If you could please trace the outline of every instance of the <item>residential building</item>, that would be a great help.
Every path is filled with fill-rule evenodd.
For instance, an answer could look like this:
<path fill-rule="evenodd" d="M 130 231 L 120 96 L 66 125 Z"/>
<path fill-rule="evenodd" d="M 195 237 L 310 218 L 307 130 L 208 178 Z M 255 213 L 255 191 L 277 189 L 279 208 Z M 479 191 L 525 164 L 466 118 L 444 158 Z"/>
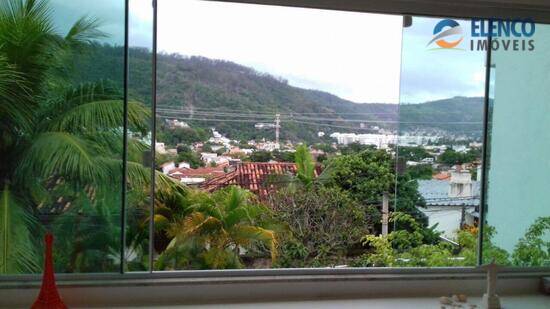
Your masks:
<path fill-rule="evenodd" d="M 214 191 L 232 185 L 236 185 L 248 190 L 258 195 L 261 199 L 265 199 L 271 193 L 281 186 L 287 184 L 290 177 L 295 175 L 297 171 L 296 164 L 292 163 L 268 162 L 243 162 L 235 166 L 235 170 L 215 178 L 213 178 L 201 185 L 200 187 L 208 191 Z M 315 177 L 321 173 L 321 167 L 317 166 L 315 170 Z"/>
<path fill-rule="evenodd" d="M 183 167 L 176 168 L 171 170 L 167 175 L 171 177 L 177 179 L 181 182 L 187 184 L 199 184 L 204 182 L 209 179 L 217 177 L 225 174 L 228 166 L 227 164 L 223 165 L 219 165 L 214 167 L 202 167 L 195 169 Z"/>
<path fill-rule="evenodd" d="M 191 168 L 189 163 L 185 162 L 179 162 L 178 164 L 178 168 Z"/>
<path fill-rule="evenodd" d="M 419 210 L 423 212 L 428 218 L 430 227 L 437 224 L 436 230 L 442 232 L 442 236 L 447 239 L 456 240 L 456 233 L 465 225 L 474 226 L 478 219 L 478 212 L 480 201 L 480 183 L 469 178 L 469 171 L 454 171 L 450 173 L 441 173 L 442 177 L 435 178 L 431 180 L 418 180 L 419 192 L 427 203 L 425 208 L 419 207 Z"/>
<path fill-rule="evenodd" d="M 398 138 L 394 135 L 378 134 L 365 134 L 345 133 L 341 133 L 335 132 L 330 135 L 330 137 L 336 139 L 338 144 L 345 145 L 354 143 L 358 143 L 364 145 L 371 145 L 376 147 L 380 149 L 385 149 L 391 144 L 395 144 Z"/>
<path fill-rule="evenodd" d="M 208 164 L 214 161 L 218 156 L 218 155 L 219 154 L 215 153 L 202 152 L 201 155 L 201 159 L 204 163 Z"/>
<path fill-rule="evenodd" d="M 185 122 L 181 121 L 177 119 L 166 119 L 166 122 L 169 127 L 173 129 L 178 128 L 189 128 L 189 125 Z"/>
<path fill-rule="evenodd" d="M 155 151 L 160 154 L 164 154 L 166 153 L 165 144 L 166 143 L 160 142 L 156 142 L 155 145 Z"/>
<path fill-rule="evenodd" d="M 160 167 L 164 175 L 165 174 L 170 174 L 168 173 L 176 168 L 176 167 L 175 163 L 172 161 L 164 163 L 163 163 Z"/>

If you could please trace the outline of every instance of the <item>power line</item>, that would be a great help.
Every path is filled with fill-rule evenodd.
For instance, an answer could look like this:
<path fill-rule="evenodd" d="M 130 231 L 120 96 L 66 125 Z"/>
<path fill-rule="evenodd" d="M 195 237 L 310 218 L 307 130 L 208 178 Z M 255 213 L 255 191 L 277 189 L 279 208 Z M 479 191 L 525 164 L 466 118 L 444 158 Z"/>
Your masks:
<path fill-rule="evenodd" d="M 280 112 L 276 111 L 270 112 L 258 112 L 253 113 L 260 114 L 268 114 L 272 115 L 276 113 L 280 113 L 282 115 L 335 115 L 333 114 L 340 115 L 394 115 L 398 114 L 397 111 L 393 112 L 351 112 L 347 113 L 335 112 Z M 197 108 L 177 109 L 172 106 L 162 105 L 161 108 L 166 109 L 181 111 L 186 111 L 190 112 L 199 111 L 197 112 L 203 111 L 207 112 L 212 111 L 212 108 Z M 231 109 L 226 112 L 242 112 L 247 113 L 251 112 L 250 110 L 238 109 Z"/>
<path fill-rule="evenodd" d="M 282 117 L 288 117 L 288 120 L 322 121 L 339 122 L 375 123 L 404 124 L 436 124 L 459 125 L 474 125 L 481 124 L 481 122 L 473 122 L 468 121 L 456 122 L 434 121 L 427 122 L 415 121 L 385 120 L 360 119 L 338 118 L 305 117 L 301 116 L 285 115 L 281 114 Z M 196 114 L 201 116 L 236 117 L 251 118 L 260 119 L 273 118 L 275 114 L 265 114 L 257 113 L 246 115 L 246 114 L 231 112 L 194 112 L 164 109 L 160 109 L 159 112 L 162 113 L 181 115 L 191 115 Z"/>

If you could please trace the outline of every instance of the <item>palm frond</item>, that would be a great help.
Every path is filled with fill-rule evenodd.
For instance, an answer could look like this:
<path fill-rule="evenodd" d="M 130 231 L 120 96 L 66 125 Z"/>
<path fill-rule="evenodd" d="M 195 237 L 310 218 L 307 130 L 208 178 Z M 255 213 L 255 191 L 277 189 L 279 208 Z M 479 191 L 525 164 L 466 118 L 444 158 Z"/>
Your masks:
<path fill-rule="evenodd" d="M 65 41 L 73 46 L 77 46 L 83 44 L 90 44 L 95 40 L 103 38 L 107 36 L 106 33 L 99 30 L 101 23 L 98 19 L 87 17 L 89 16 L 83 16 L 76 21 L 72 26 L 68 32 L 65 37 Z"/>
<path fill-rule="evenodd" d="M 241 189 L 235 186 L 232 186 L 229 190 L 228 195 L 225 202 L 225 210 L 229 212 L 234 210 L 243 205 L 246 201 L 248 197 L 247 191 Z"/>
<path fill-rule="evenodd" d="M 224 223 L 227 228 L 231 228 L 236 225 L 243 222 L 252 223 L 252 218 L 251 218 L 247 208 L 243 207 L 240 207 L 232 211 L 227 214 L 224 220 Z"/>
<path fill-rule="evenodd" d="M 48 132 L 40 134 L 34 139 L 33 143 L 23 157 L 16 173 L 17 176 L 21 182 L 25 182 L 25 177 L 37 177 L 42 179 L 46 179 L 53 176 L 59 176 L 68 178 L 80 183 L 98 183 L 100 180 L 112 175 L 98 159 L 98 154 L 96 149 L 84 140 L 72 134 L 61 132 Z"/>
<path fill-rule="evenodd" d="M 180 236 L 184 237 L 189 236 L 205 234 L 211 233 L 213 231 L 222 231 L 222 223 L 216 218 L 212 217 L 208 217 L 201 213 L 195 212 L 197 213 L 193 213 L 184 220 L 184 224 L 183 228 L 180 232 Z M 218 236 L 222 237 L 221 232 Z"/>
<path fill-rule="evenodd" d="M 250 244 L 251 241 L 257 241 L 265 244 L 269 246 L 272 260 L 275 261 L 277 256 L 277 241 L 276 236 L 274 231 L 261 228 L 261 227 L 246 225 L 241 225 L 243 226 L 238 226 L 232 230 L 231 236 L 237 244 L 245 246 Z"/>
<path fill-rule="evenodd" d="M 39 258 L 32 241 L 31 228 L 38 225 L 37 220 L 23 208 L 20 205 L 6 184 L 0 194 L 0 274 L 27 273 L 34 273 L 39 271 L 40 267 L 38 263 Z"/>
<path fill-rule="evenodd" d="M 305 185 L 309 185 L 313 181 L 314 177 L 314 173 L 315 165 L 313 158 L 308 150 L 307 146 L 301 145 L 296 149 L 295 156 L 295 161 L 297 169 L 297 176 Z"/>
<path fill-rule="evenodd" d="M 58 250 L 64 255 L 66 261 L 63 266 L 66 272 L 84 272 L 97 269 L 97 264 L 102 264 L 105 270 L 113 269 L 120 260 L 113 260 L 111 253 L 120 249 L 120 195 L 118 189 L 113 188 L 104 192 L 92 200 L 82 191 L 70 207 L 55 219 L 52 224 Z"/>
<path fill-rule="evenodd" d="M 59 36 L 55 33 L 52 20 L 50 8 L 47 1 L 33 0 L 5 0 L 0 5 L 0 42 L 2 42 L 0 49 L 8 59 L 9 63 L 15 65 L 17 70 L 24 73 L 29 82 L 29 87 L 33 92 L 37 92 L 42 86 L 43 78 L 51 67 L 57 51 L 60 47 L 60 43 Z"/>
<path fill-rule="evenodd" d="M 33 109 L 35 105 L 32 99 L 28 94 L 29 92 L 22 74 L 16 71 L 13 65 L 9 64 L 5 56 L 0 55 L 0 128 L 4 134 L 10 132 L 13 136 L 30 131 L 33 121 Z"/>
<path fill-rule="evenodd" d="M 124 146 L 122 130 L 112 130 L 108 131 L 101 131 L 84 134 L 83 138 L 96 145 L 104 151 L 104 155 L 109 156 L 114 158 L 122 156 Z M 151 148 L 149 144 L 145 143 L 143 140 L 135 138 L 128 138 L 127 143 L 127 157 L 128 161 L 139 163 L 144 161 L 145 155 L 149 154 Z"/>
<path fill-rule="evenodd" d="M 116 86 L 114 82 L 107 80 L 100 80 L 95 82 L 83 83 L 79 84 L 79 85 L 67 88 L 63 88 L 61 94 L 52 98 L 47 101 L 46 108 L 44 115 L 50 118 L 56 115 L 60 111 L 67 111 L 79 105 L 96 101 L 119 100 L 123 100 L 123 95 L 118 86 Z"/>
<path fill-rule="evenodd" d="M 210 269 L 218 269 L 237 268 L 241 268 L 242 264 L 236 255 L 228 249 L 218 248 L 214 247 L 209 250 L 203 254 L 203 256 L 206 266 Z"/>
<path fill-rule="evenodd" d="M 123 124 L 124 110 L 123 100 L 107 100 L 105 101 L 98 101 L 81 104 L 62 114 L 58 118 L 51 121 L 49 127 L 50 130 L 68 132 L 94 132 L 109 129 L 121 129 Z M 141 132 L 145 134 L 148 130 L 151 111 L 143 104 L 134 101 L 128 103 L 128 121 L 129 127 Z"/>

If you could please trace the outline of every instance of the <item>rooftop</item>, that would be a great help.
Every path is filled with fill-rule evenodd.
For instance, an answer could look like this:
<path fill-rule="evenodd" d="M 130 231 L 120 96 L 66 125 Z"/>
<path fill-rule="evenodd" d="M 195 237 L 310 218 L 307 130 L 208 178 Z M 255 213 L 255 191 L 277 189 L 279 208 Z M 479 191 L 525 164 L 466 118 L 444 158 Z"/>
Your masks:
<path fill-rule="evenodd" d="M 190 168 L 184 168 L 186 167 L 172 169 L 168 174 L 169 176 L 177 179 L 186 178 L 202 177 L 207 178 L 211 178 L 220 176 L 225 174 L 225 169 L 227 166 L 227 164 L 223 165 L 219 165 L 215 167 L 202 167 L 194 169 Z"/>
<path fill-rule="evenodd" d="M 256 194 L 261 198 L 267 197 L 269 193 L 274 191 L 279 186 L 276 186 L 285 180 L 273 178 L 271 176 L 291 176 L 295 175 L 297 171 L 296 164 L 292 163 L 268 162 L 243 162 L 236 165 L 235 170 L 226 174 L 209 180 L 200 186 L 207 191 L 214 191 L 232 185 L 236 185 L 248 190 Z M 319 165 L 314 172 L 316 177 L 322 172 Z"/>
<path fill-rule="evenodd" d="M 480 203 L 480 183 L 477 181 L 472 181 L 472 187 L 473 197 L 449 197 L 449 190 L 450 182 L 447 180 L 441 180 L 433 179 L 431 180 L 418 180 L 419 188 L 419 192 L 426 201 L 426 206 L 478 206 Z"/>

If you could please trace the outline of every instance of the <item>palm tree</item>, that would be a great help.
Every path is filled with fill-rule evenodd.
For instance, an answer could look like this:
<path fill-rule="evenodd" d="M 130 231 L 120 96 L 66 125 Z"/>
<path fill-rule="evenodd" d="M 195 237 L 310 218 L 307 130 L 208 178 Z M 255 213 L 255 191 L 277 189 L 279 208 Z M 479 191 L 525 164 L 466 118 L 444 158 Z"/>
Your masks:
<path fill-rule="evenodd" d="M 271 253 L 271 259 L 275 261 L 277 249 L 275 231 L 268 228 L 264 216 L 268 213 L 267 208 L 253 202 L 253 195 L 248 191 L 233 186 L 216 192 L 211 195 L 204 193 L 196 193 L 194 209 L 190 214 L 174 221 L 170 225 L 168 232 L 172 239 L 166 250 L 158 259 L 157 268 L 201 268 L 212 269 L 239 268 L 243 266 L 241 258 L 241 254 L 247 250 L 253 249 L 254 245 L 266 245 Z"/>
<path fill-rule="evenodd" d="M 296 177 L 302 184 L 306 186 L 310 186 L 313 182 L 315 177 L 314 173 L 315 171 L 315 163 L 311 154 L 308 149 L 306 145 L 301 145 L 296 148 L 295 157 L 295 161 L 297 169 Z"/>
<path fill-rule="evenodd" d="M 97 30 L 98 23 L 94 19 L 80 18 L 64 36 L 55 31 L 48 2 L 40 0 L 7 0 L 0 3 L 0 116 L 2 133 L 0 147 L 3 157 L 0 167 L 1 202 L 0 207 L 0 273 L 37 272 L 39 246 L 35 241 L 41 229 L 36 216 L 46 217 L 47 228 L 58 232 L 61 237 L 81 237 L 79 242 L 61 238 L 58 243 L 70 245 L 65 253 L 74 257 L 67 265 L 65 271 L 91 270 L 95 262 L 82 256 L 100 256 L 102 266 L 111 247 L 96 250 L 98 237 L 111 237 L 105 243 L 112 247 L 119 243 L 115 240 L 121 232 L 114 229 L 107 235 L 100 231 L 102 227 L 115 226 L 120 220 L 120 190 L 112 190 L 122 183 L 122 164 L 124 102 L 120 93 L 110 82 L 103 81 L 67 88 L 70 83 L 60 72 L 67 72 L 67 63 L 77 49 L 104 35 Z M 128 102 L 128 121 L 129 127 L 128 158 L 138 160 L 138 154 L 149 148 L 139 136 L 146 135 L 150 111 L 140 102 Z M 137 161 L 127 161 L 128 184 L 134 191 L 147 190 L 152 172 Z M 90 214 L 88 222 L 97 224 L 80 230 L 77 235 L 66 232 L 77 228 L 83 214 Z M 169 188 L 178 185 L 160 174 L 155 180 L 160 188 Z M 97 272 L 110 267 L 106 266 L 93 269 Z M 48 219 L 53 214 L 55 219 Z"/>

